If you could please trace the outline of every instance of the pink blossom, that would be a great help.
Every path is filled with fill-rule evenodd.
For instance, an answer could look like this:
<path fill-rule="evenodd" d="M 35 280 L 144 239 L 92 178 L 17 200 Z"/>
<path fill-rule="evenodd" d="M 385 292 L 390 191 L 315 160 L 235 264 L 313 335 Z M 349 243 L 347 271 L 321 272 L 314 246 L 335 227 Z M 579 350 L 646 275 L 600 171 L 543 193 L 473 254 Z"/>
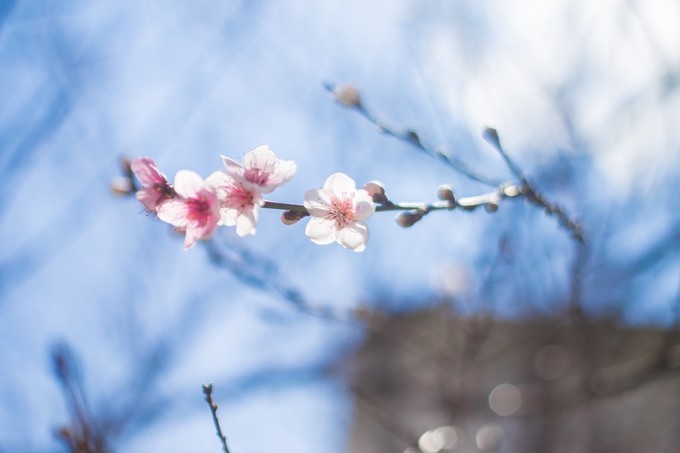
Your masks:
<path fill-rule="evenodd" d="M 186 232 L 184 248 L 187 249 L 193 246 L 196 241 L 209 238 L 217 227 L 220 216 L 219 211 L 220 207 L 215 189 L 208 184 L 196 173 L 188 170 L 182 170 L 175 175 L 174 189 L 178 197 L 164 202 L 157 208 L 158 218 Z"/>
<path fill-rule="evenodd" d="M 335 241 L 344 247 L 357 252 L 363 251 L 369 236 L 368 230 L 364 222 L 375 212 L 375 204 L 366 190 L 361 189 L 357 190 L 354 180 L 342 173 L 336 173 L 327 178 L 322 189 L 318 190 L 314 189 L 305 193 L 304 205 L 312 217 L 307 225 L 305 233 L 312 242 L 322 245 L 329 244 Z"/>
<path fill-rule="evenodd" d="M 220 209 L 220 216 L 219 225 L 236 226 L 236 232 L 239 236 L 252 235 L 256 233 L 256 225 L 258 217 L 258 210 L 264 203 L 258 186 L 245 180 L 241 177 L 236 175 L 232 175 L 222 171 L 218 171 L 209 176 L 207 181 L 215 190 L 219 201 Z"/>
<path fill-rule="evenodd" d="M 289 181 L 296 174 L 296 165 L 293 161 L 289 161 L 278 159 L 274 152 L 271 151 L 267 145 L 261 145 L 246 153 L 244 156 L 242 165 L 231 159 L 225 156 L 221 156 L 226 168 L 227 173 L 237 178 L 241 178 L 245 181 L 255 186 L 260 193 L 269 193 L 279 186 Z"/>
<path fill-rule="evenodd" d="M 137 191 L 136 197 L 145 207 L 150 212 L 155 212 L 160 205 L 176 196 L 175 192 L 168 182 L 167 178 L 157 167 L 153 160 L 147 157 L 142 157 L 134 160 L 131 164 L 131 168 L 142 185 L 141 189 Z"/>

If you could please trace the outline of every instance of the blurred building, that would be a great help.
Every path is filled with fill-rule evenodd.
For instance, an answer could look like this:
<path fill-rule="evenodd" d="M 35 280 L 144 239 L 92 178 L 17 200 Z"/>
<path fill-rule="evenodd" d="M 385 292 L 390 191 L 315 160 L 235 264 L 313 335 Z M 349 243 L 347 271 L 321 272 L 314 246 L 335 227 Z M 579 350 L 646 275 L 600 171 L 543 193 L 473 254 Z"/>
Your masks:
<path fill-rule="evenodd" d="M 391 316 L 374 314 L 367 316 L 367 336 L 350 365 L 350 387 L 354 395 L 354 415 L 349 448 L 352 453 L 403 452 L 564 452 L 670 453 L 680 451 L 680 332 L 648 328 L 625 327 L 611 319 L 586 320 L 578 315 L 507 322 L 489 317 L 461 317 L 444 305 L 428 310 Z"/>

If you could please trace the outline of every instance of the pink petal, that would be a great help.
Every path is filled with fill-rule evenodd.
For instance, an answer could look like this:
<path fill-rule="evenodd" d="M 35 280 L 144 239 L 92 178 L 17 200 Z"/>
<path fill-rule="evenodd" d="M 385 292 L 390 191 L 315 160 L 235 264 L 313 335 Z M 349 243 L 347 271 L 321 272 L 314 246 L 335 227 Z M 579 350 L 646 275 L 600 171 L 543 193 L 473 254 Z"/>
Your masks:
<path fill-rule="evenodd" d="M 180 195 L 186 198 L 194 198 L 203 187 L 204 183 L 203 179 L 195 172 L 187 170 L 182 170 L 176 173 L 174 185 L 175 191 Z"/>
<path fill-rule="evenodd" d="M 343 246 L 355 252 L 362 252 L 365 248 L 365 243 L 367 242 L 369 235 L 367 227 L 363 224 L 359 223 L 355 223 L 342 229 L 338 234 L 337 242 Z"/>
<path fill-rule="evenodd" d="M 147 188 L 143 188 L 137 191 L 135 195 L 138 201 L 142 203 L 147 211 L 152 212 L 158 208 L 160 199 L 164 196 L 156 190 L 156 189 L 152 187 Z"/>
<path fill-rule="evenodd" d="M 166 176 L 161 172 L 159 170 L 153 160 L 147 157 L 143 157 L 132 160 L 131 168 L 143 186 L 153 186 L 154 184 L 167 182 Z"/>
<path fill-rule="evenodd" d="M 216 229 L 219 217 L 215 216 L 210 216 L 208 220 L 204 226 L 195 226 L 191 228 L 186 228 L 187 230 L 191 229 L 195 235 L 197 239 L 201 239 L 201 240 L 210 238 L 213 234 Z"/>
<path fill-rule="evenodd" d="M 198 231 L 194 228 L 187 228 L 185 233 L 184 250 L 188 250 L 190 248 L 195 244 L 196 240 L 200 239 L 199 236 Z"/>
<path fill-rule="evenodd" d="M 186 203 L 183 200 L 175 199 L 173 200 L 169 200 L 163 203 L 158 207 L 157 212 L 158 218 L 163 221 L 177 227 L 186 227 L 191 223 L 188 217 L 189 215 L 189 209 Z"/>
<path fill-rule="evenodd" d="M 320 245 L 324 245 L 329 244 L 335 241 L 338 233 L 336 228 L 335 221 L 316 217 L 313 217 L 308 223 L 305 230 L 306 236 L 313 242 Z"/>

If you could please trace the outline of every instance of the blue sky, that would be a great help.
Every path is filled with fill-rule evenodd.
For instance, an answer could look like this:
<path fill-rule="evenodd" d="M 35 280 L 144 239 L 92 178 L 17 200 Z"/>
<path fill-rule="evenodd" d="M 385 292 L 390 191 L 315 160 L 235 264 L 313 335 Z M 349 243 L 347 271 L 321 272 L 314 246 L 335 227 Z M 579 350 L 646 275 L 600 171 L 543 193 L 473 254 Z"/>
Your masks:
<path fill-rule="evenodd" d="M 63 400 L 49 368 L 49 350 L 54 341 L 65 341 L 76 351 L 94 412 L 110 409 L 155 351 L 168 359 L 152 391 L 165 402 L 162 417 L 119 440 L 120 451 L 218 451 L 213 430 L 199 385 L 214 380 L 223 423 L 234 453 L 280 450 L 300 452 L 343 451 L 352 409 L 340 380 L 326 370 L 361 338 L 358 328 L 327 323 L 298 313 L 277 296 L 248 286 L 210 263 L 202 246 L 182 252 L 181 240 L 163 224 L 143 214 L 135 200 L 112 197 L 108 188 L 121 156 L 151 156 L 170 177 L 179 169 L 192 169 L 205 176 L 221 167 L 219 153 L 236 158 L 257 145 L 267 144 L 282 158 L 298 162 L 297 177 L 273 194 L 275 200 L 300 203 L 306 190 L 320 186 L 328 175 L 342 170 L 360 183 L 375 179 L 383 182 L 391 199 L 430 202 L 439 183 L 451 183 L 462 196 L 487 190 L 404 144 L 379 133 L 374 125 L 334 103 L 322 85 L 327 82 L 351 82 L 360 88 L 366 104 L 391 124 L 417 129 L 421 136 L 503 180 L 512 176 L 479 132 L 486 126 L 496 126 L 507 149 L 552 198 L 568 207 L 601 242 L 597 259 L 627 262 L 680 230 L 674 192 L 678 187 L 678 82 L 680 9 L 674 2 L 560 1 L 539 5 L 529 1 L 363 1 L 34 2 L 17 0 L 0 3 L 0 185 L 4 194 L 0 207 L 0 360 L 0 451 L 44 451 L 56 448 L 52 430 L 68 419 Z M 434 213 L 410 230 L 399 229 L 387 213 L 370 219 L 371 238 L 365 252 L 357 255 L 335 245 L 319 247 L 304 238 L 304 222 L 285 228 L 275 211 L 261 213 L 257 236 L 240 239 L 226 229 L 218 237 L 276 262 L 279 279 L 314 301 L 341 310 L 388 301 L 389 308 L 403 308 L 453 288 L 471 296 L 459 298 L 459 310 L 473 310 L 487 294 L 495 294 L 498 313 L 513 317 L 537 307 L 516 306 L 514 296 L 484 279 L 501 237 L 509 237 L 520 259 L 514 271 L 527 276 L 524 293 L 539 301 L 564 290 L 572 253 L 570 239 L 539 211 L 520 202 L 503 205 L 498 213 Z M 635 279 L 629 321 L 666 323 L 677 293 L 680 268 L 676 255 Z"/>

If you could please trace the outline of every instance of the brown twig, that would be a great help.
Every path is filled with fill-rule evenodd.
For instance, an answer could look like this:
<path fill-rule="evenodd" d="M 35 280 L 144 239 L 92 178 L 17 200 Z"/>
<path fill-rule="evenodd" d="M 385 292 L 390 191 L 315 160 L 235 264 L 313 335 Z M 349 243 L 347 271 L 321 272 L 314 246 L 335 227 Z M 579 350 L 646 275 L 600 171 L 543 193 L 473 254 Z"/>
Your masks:
<path fill-rule="evenodd" d="M 409 129 L 400 130 L 378 119 L 376 115 L 366 108 L 356 88 L 349 86 L 336 86 L 326 83 L 325 88 L 334 95 L 338 102 L 355 110 L 378 127 L 385 133 L 412 145 L 421 151 L 437 159 L 462 174 L 472 179 L 487 185 L 496 187 L 507 186 L 519 186 L 519 192 L 531 203 L 542 208 L 549 215 L 554 215 L 562 226 L 566 228 L 578 242 L 584 243 L 584 236 L 580 224 L 571 218 L 562 207 L 547 200 L 523 174 L 519 167 L 505 151 L 501 145 L 497 131 L 492 128 L 487 128 L 484 133 L 484 137 L 499 153 L 512 173 L 518 179 L 518 184 L 511 184 L 496 180 L 480 173 L 453 156 L 435 148 L 423 141 L 417 132 Z M 347 96 L 347 92 L 351 92 L 352 96 Z"/>
<path fill-rule="evenodd" d="M 335 86 L 326 83 L 325 87 L 328 91 L 335 95 L 337 100 L 344 105 L 352 108 L 378 127 L 384 133 L 412 145 L 419 150 L 424 153 L 439 160 L 448 166 L 471 179 L 492 187 L 501 185 L 503 182 L 482 174 L 454 156 L 432 146 L 423 140 L 416 131 L 410 129 L 400 130 L 379 119 L 376 115 L 366 108 L 357 94 L 356 99 L 352 99 L 352 102 L 348 102 L 338 99 L 338 94 Z"/>
<path fill-rule="evenodd" d="M 217 414 L 217 410 L 219 406 L 217 403 L 213 402 L 212 395 L 213 386 L 212 383 L 202 385 L 203 392 L 205 395 L 205 399 L 209 405 L 211 411 L 212 417 L 217 433 L 216 433 L 219 438 L 222 445 L 222 448 L 225 453 L 230 453 L 227 443 L 226 438 L 222 432 L 220 424 L 218 418 Z"/>

